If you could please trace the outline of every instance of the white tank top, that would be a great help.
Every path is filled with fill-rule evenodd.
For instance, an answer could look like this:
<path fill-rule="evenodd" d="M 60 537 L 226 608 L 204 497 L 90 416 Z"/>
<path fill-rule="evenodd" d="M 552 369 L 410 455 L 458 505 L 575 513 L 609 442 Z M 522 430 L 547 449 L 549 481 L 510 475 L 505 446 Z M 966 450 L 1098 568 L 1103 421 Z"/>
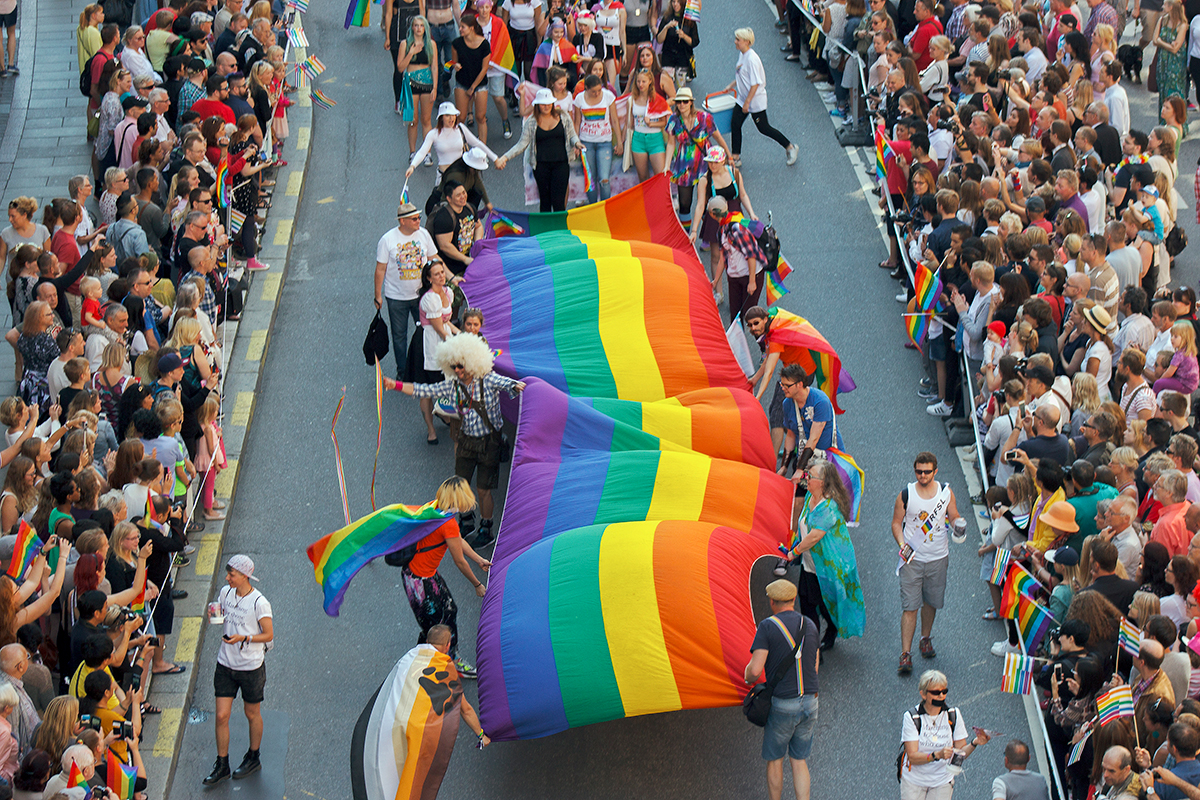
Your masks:
<path fill-rule="evenodd" d="M 510 0 L 502 6 L 509 12 L 509 24 L 514 30 L 523 31 L 533 30 L 535 26 L 535 9 L 532 2 L 520 3 L 514 3 Z"/>
<path fill-rule="evenodd" d="M 606 45 L 615 46 L 620 45 L 620 8 L 616 5 L 606 9 L 599 5 L 594 12 L 598 28 Z"/>
<path fill-rule="evenodd" d="M 904 517 L 903 530 L 905 540 L 916 550 L 912 560 L 926 562 L 939 560 L 949 554 L 949 544 L 946 525 L 946 513 L 948 508 L 950 494 L 943 485 L 935 481 L 936 493 L 931 499 L 924 499 L 917 492 L 918 485 L 915 481 L 908 484 L 908 500 Z M 930 526 L 925 524 L 930 517 L 934 518 Z"/>

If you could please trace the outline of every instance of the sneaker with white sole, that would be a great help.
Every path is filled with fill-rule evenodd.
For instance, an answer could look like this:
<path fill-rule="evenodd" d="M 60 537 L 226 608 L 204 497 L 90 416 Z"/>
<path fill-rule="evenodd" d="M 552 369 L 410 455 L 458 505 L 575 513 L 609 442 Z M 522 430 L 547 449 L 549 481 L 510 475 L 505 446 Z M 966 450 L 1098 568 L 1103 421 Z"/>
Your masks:
<path fill-rule="evenodd" d="M 428 166 L 433 166 L 432 154 L 428 154 L 423 161 L 423 166 L 430 167 Z"/>
<path fill-rule="evenodd" d="M 908 300 L 908 296 L 907 292 L 902 292 L 897 294 L 895 298 L 898 303 L 906 304 Z"/>
<path fill-rule="evenodd" d="M 817 82 L 812 85 L 820 92 L 831 92 L 835 89 L 831 84 L 821 81 L 823 82 Z"/>
<path fill-rule="evenodd" d="M 1018 645 L 1012 645 L 1006 640 L 995 642 L 991 648 L 991 652 L 994 656 L 1001 657 L 1010 653 L 1019 653 L 1020 649 Z"/>
<path fill-rule="evenodd" d="M 259 261 L 254 257 L 250 257 L 246 263 L 246 269 L 250 271 L 262 271 L 271 269 L 269 265 Z"/>
<path fill-rule="evenodd" d="M 467 679 L 477 679 L 477 673 L 476 668 L 464 659 L 458 657 L 454 662 L 456 668 L 459 674 L 460 678 Z"/>
<path fill-rule="evenodd" d="M 922 388 L 929 388 L 935 385 L 933 379 L 926 377 L 919 380 L 918 385 Z"/>
<path fill-rule="evenodd" d="M 951 416 L 954 409 L 943 401 L 927 407 L 926 412 L 931 415 L 939 417 L 946 417 Z"/>
<path fill-rule="evenodd" d="M 918 392 L 918 396 L 927 400 L 938 398 L 939 394 L 936 388 L 926 388 L 922 387 Z"/>
<path fill-rule="evenodd" d="M 779 577 L 786 576 L 788 563 L 785 559 L 779 559 L 777 564 L 774 569 L 774 574 Z"/>
<path fill-rule="evenodd" d="M 786 152 L 786 162 L 787 166 L 791 166 L 795 164 L 798 157 L 799 149 L 798 145 L 793 143 L 788 145 Z"/>

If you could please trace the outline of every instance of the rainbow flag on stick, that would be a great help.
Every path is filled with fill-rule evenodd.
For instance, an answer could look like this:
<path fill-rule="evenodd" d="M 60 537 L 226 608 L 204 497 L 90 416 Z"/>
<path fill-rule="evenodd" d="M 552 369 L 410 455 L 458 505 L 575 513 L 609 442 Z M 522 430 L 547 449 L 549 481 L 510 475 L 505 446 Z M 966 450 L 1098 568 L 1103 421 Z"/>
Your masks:
<path fill-rule="evenodd" d="M 781 253 L 776 269 L 767 274 L 765 281 L 765 291 L 768 306 L 772 305 L 790 291 L 784 285 L 785 278 L 792 273 L 793 269 Z"/>
<path fill-rule="evenodd" d="M 584 181 L 584 188 L 585 192 L 592 192 L 594 184 L 587 155 L 587 149 L 585 146 L 580 153 L 582 170 Z"/>
<path fill-rule="evenodd" d="M 76 762 L 72 760 L 66 784 L 67 788 L 71 788 L 88 785 L 86 780 Z"/>
<path fill-rule="evenodd" d="M 687 0 L 684 12 L 684 19 L 698 23 L 700 19 L 701 7 L 701 0 Z"/>
<path fill-rule="evenodd" d="M 1002 691 L 1008 693 L 1027 694 L 1031 692 L 1036 665 L 1034 658 L 1014 653 L 1007 653 L 1005 659 L 1001 687 Z"/>
<path fill-rule="evenodd" d="M 347 29 L 352 26 L 365 28 L 370 26 L 370 4 L 369 0 L 350 0 L 345 20 L 344 28 Z"/>
<path fill-rule="evenodd" d="M 1122 617 L 1119 628 L 1118 635 L 1118 644 L 1120 648 L 1124 650 L 1132 656 L 1136 658 L 1139 654 L 1142 635 L 1142 631 L 1135 625 L 1126 618 Z"/>
<path fill-rule="evenodd" d="M 928 313 L 904 313 L 903 317 L 905 321 L 905 325 L 906 333 L 910 340 L 919 351 L 923 353 L 922 342 L 926 339 L 928 332 L 929 324 L 932 314 Z"/>
<path fill-rule="evenodd" d="M 288 34 L 287 36 L 289 44 L 294 47 L 303 47 L 307 48 L 309 45 L 307 38 L 302 29 L 294 27 L 288 29 Z"/>
<path fill-rule="evenodd" d="M 498 212 L 492 212 L 491 227 L 493 237 L 516 236 L 522 236 L 526 233 L 526 229 L 505 215 Z"/>
<path fill-rule="evenodd" d="M 246 214 L 235 209 L 230 209 L 230 235 L 237 235 L 241 231 L 246 219 Z"/>
<path fill-rule="evenodd" d="M 228 160 L 226 158 L 222 158 L 217 167 L 214 181 L 217 194 L 217 202 L 222 207 L 228 207 L 230 203 Z"/>
<path fill-rule="evenodd" d="M 293 8 L 302 13 L 307 12 L 309 3 L 308 0 L 287 0 L 286 6 Z"/>
<path fill-rule="evenodd" d="M 142 587 L 137 595 L 130 604 L 130 609 L 136 613 L 146 616 L 145 582 L 144 581 Z"/>
<path fill-rule="evenodd" d="M 1027 652 L 1035 652 L 1040 644 L 1043 637 L 1055 621 L 1046 608 L 1023 594 L 1019 594 L 1017 600 L 1017 610 L 1016 621 L 1024 641 Z"/>
<path fill-rule="evenodd" d="M 374 558 L 395 552 L 419 541 L 445 525 L 458 527 L 453 514 L 439 510 L 434 501 L 420 506 L 395 504 L 386 506 L 322 538 L 308 547 L 306 552 L 314 567 L 314 575 L 324 594 L 324 611 L 331 616 L 337 616 L 346 590 L 356 573 Z"/>
<path fill-rule="evenodd" d="M 1098 715 L 1098 725 L 1102 726 L 1122 717 L 1134 717 L 1134 705 L 1131 687 L 1127 685 L 1122 685 L 1096 697 L 1096 704 Z"/>
<path fill-rule="evenodd" d="M 995 563 L 988 581 L 994 585 L 1003 586 L 1011 558 L 1011 550 L 1001 549 L 996 550 L 995 557 Z"/>
<path fill-rule="evenodd" d="M 895 153 L 890 144 L 884 135 L 882 126 L 876 128 L 875 133 L 876 165 L 876 177 L 881 182 L 885 182 L 887 169 L 895 165 Z"/>
<path fill-rule="evenodd" d="M 940 277 L 940 269 L 931 271 L 922 263 L 918 263 L 914 272 L 914 286 L 917 308 L 923 312 L 932 312 L 936 310 L 936 305 L 943 291 L 943 283 Z"/>
<path fill-rule="evenodd" d="M 107 775 L 106 784 L 117 796 L 121 800 L 133 800 L 134 792 L 137 774 L 137 767 L 127 766 L 120 762 L 111 752 L 107 760 Z"/>
<path fill-rule="evenodd" d="M 1016 562 L 1011 562 L 1003 586 L 1001 604 L 999 611 L 1002 616 L 1009 619 L 1016 619 L 1018 610 L 1018 600 L 1021 595 L 1031 599 L 1045 588 L 1022 566 Z"/>
<path fill-rule="evenodd" d="M 336 102 L 330 99 L 319 90 L 314 87 L 311 93 L 311 100 L 313 104 L 326 109 L 330 109 L 337 104 Z"/>
<path fill-rule="evenodd" d="M 20 522 L 11 562 L 6 573 L 16 581 L 21 581 L 38 553 L 42 543 L 34 530 L 23 518 Z"/>
<path fill-rule="evenodd" d="M 863 492 L 865 473 L 857 464 L 853 457 L 835 448 L 830 448 L 825 451 L 827 459 L 833 464 L 838 471 L 843 483 L 850 495 L 851 503 L 851 515 L 846 521 L 847 527 L 858 527 L 861 517 L 861 504 Z"/>
<path fill-rule="evenodd" d="M 1090 729 L 1072 748 L 1068 760 L 1068 766 L 1072 765 L 1078 762 L 1084 750 L 1091 733 Z"/>

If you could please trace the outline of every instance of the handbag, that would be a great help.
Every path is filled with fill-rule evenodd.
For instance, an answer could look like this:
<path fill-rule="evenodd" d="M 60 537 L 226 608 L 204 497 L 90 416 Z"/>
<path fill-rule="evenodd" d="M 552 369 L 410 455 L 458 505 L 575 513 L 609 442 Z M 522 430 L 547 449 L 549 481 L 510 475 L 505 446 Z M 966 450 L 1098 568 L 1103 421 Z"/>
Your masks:
<path fill-rule="evenodd" d="M 381 311 L 377 309 L 376 313 L 369 326 L 367 334 L 363 344 L 363 352 L 367 365 L 373 366 L 377 360 L 381 361 L 389 353 L 389 340 L 387 326 L 381 315 Z"/>
<path fill-rule="evenodd" d="M 1164 245 L 1167 252 L 1171 258 L 1178 256 L 1188 245 L 1188 238 L 1186 233 L 1180 225 L 1176 225 L 1165 238 Z"/>
<path fill-rule="evenodd" d="M 1152 93 L 1158 93 L 1157 74 L 1157 68 L 1158 58 L 1156 57 L 1151 62 L 1147 78 L 1145 84 L 1148 91 Z"/>
<path fill-rule="evenodd" d="M 468 389 L 467 396 L 468 404 L 484 421 L 491 433 L 492 438 L 496 445 L 499 463 L 508 463 L 511 459 L 511 443 L 503 432 L 495 427 L 489 417 L 485 407 L 481 407 L 471 395 Z"/>
<path fill-rule="evenodd" d="M 790 668 L 794 666 L 798 667 L 796 656 L 803 644 L 803 620 L 802 620 L 800 637 L 793 648 L 789 659 L 777 666 L 770 678 L 767 682 L 756 685 L 750 689 L 743 699 L 743 713 L 750 722 L 759 727 L 766 727 L 771 707 L 771 700 L 774 689 L 781 679 L 787 675 Z"/>

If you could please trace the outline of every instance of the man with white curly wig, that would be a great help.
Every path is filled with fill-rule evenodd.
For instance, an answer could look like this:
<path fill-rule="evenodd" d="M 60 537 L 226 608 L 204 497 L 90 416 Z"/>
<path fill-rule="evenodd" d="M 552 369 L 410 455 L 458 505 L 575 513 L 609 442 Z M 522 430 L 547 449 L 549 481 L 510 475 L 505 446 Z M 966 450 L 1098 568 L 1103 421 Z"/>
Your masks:
<path fill-rule="evenodd" d="M 484 547 L 494 540 L 492 490 L 498 486 L 501 457 L 503 419 L 500 410 L 500 390 L 512 395 L 525 389 L 525 383 L 499 375 L 493 371 L 494 362 L 492 352 L 481 338 L 472 334 L 455 334 L 438 344 L 435 357 L 447 380 L 433 384 L 404 383 L 384 377 L 384 386 L 420 398 L 450 397 L 457 409 L 462 425 L 456 445 L 455 474 L 469 481 L 476 472 L 480 519 L 478 535 L 470 542 L 475 547 Z M 473 511 L 460 522 L 464 537 L 473 527 Z"/>

